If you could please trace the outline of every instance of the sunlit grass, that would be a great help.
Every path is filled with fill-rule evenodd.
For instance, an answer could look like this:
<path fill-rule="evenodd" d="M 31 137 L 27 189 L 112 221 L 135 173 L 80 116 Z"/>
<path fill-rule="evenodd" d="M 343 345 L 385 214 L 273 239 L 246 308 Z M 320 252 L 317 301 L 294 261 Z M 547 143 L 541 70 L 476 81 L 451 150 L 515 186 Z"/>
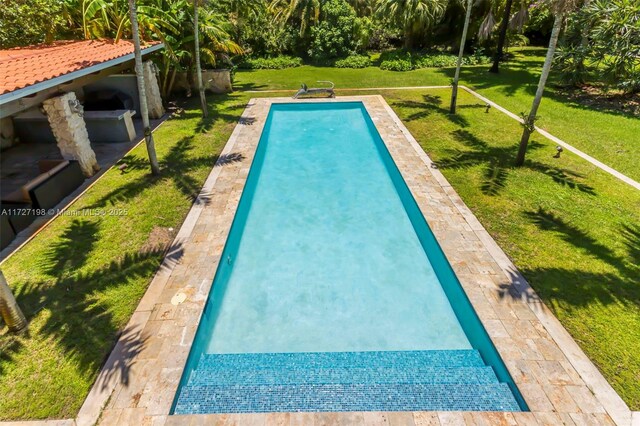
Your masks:
<path fill-rule="evenodd" d="M 555 159 L 555 145 L 535 133 L 524 168 L 513 168 L 517 140 L 522 127 L 498 111 L 484 112 L 483 105 L 470 95 L 462 93 L 457 117 L 453 118 L 446 111 L 449 90 L 435 91 L 398 91 L 384 93 L 387 100 L 463 199 L 603 374 L 632 409 L 640 410 L 640 248 L 640 192 L 621 182 L 578 157 L 567 152 Z"/>
<path fill-rule="evenodd" d="M 539 126 L 601 161 L 640 182 L 640 138 L 640 117 L 587 107 L 568 100 L 554 86 L 553 73 L 539 111 Z M 310 86 L 318 80 L 330 80 L 334 82 L 339 95 L 341 89 L 351 88 L 449 85 L 453 76 L 454 69 L 423 69 L 406 72 L 383 71 L 376 67 L 361 69 L 341 69 L 322 67 L 303 66 L 303 67 L 281 70 L 271 70 L 237 71 L 236 78 L 238 87 L 252 90 L 287 89 L 295 91 L 303 81 Z M 544 57 L 545 50 L 538 48 L 512 49 L 514 60 L 501 66 L 501 74 L 489 74 L 487 65 L 463 67 L 460 81 L 516 114 L 529 111 L 536 88 Z"/>

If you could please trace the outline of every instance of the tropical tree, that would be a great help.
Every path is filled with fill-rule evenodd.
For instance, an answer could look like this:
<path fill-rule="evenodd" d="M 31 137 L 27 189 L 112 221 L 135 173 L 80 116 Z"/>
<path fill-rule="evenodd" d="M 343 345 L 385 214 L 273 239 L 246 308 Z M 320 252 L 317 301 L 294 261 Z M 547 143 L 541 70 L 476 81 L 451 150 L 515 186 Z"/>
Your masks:
<path fill-rule="evenodd" d="M 14 47 L 53 41 L 55 35 L 61 28 L 64 22 L 61 3 L 49 0 L 23 0 L 19 1 L 5 1 L 0 7 L 0 50 Z"/>
<path fill-rule="evenodd" d="M 320 22 L 311 29 L 311 40 L 308 52 L 310 57 L 316 60 L 323 60 L 345 56 L 357 49 L 358 41 L 357 34 L 360 21 L 352 7 L 348 4 L 346 0 L 325 0 L 322 5 Z"/>
<path fill-rule="evenodd" d="M 507 32 L 511 15 L 511 9 L 513 4 L 513 0 L 506 0 L 505 7 L 503 13 L 503 17 L 500 25 L 496 50 L 493 60 L 493 64 L 489 71 L 493 73 L 499 73 L 499 64 L 503 57 L 503 53 L 504 47 L 506 40 Z"/>
<path fill-rule="evenodd" d="M 196 72 L 199 94 L 202 112 L 204 118 L 208 117 L 208 111 L 206 101 L 205 92 L 202 79 L 202 74 L 200 58 L 199 35 L 198 12 L 198 0 L 194 0 L 194 5 L 193 3 L 194 10 L 193 14 L 194 24 L 194 42 L 195 58 Z"/>
<path fill-rule="evenodd" d="M 523 131 L 516 160 L 516 166 L 521 166 L 524 164 L 527 147 L 531 135 L 535 129 L 535 123 L 538 109 L 540 105 L 552 64 L 561 28 L 566 14 L 576 7 L 577 0 L 549 0 L 553 12 L 555 17 L 548 48 L 535 96 L 529 113 L 523 117 Z"/>
<path fill-rule="evenodd" d="M 128 39 L 132 37 L 128 0 L 64 0 L 64 15 L 72 31 L 79 32 L 79 36 L 84 39 L 105 38 L 113 38 L 116 42 L 124 38 Z M 164 41 L 164 35 L 175 32 L 177 26 L 181 24 L 164 9 L 167 5 L 161 0 L 147 0 L 136 4 L 140 35 L 143 40 L 159 40 Z"/>
<path fill-rule="evenodd" d="M 404 43 L 406 48 L 414 48 L 423 45 L 429 29 L 439 22 L 445 12 L 448 2 L 447 0 L 380 0 L 376 12 L 379 16 L 389 18 L 395 24 L 401 27 L 404 33 Z"/>
<path fill-rule="evenodd" d="M 298 26 L 300 37 L 304 37 L 311 26 L 319 21 L 321 8 L 321 0 L 272 0 L 269 9 L 276 19 L 283 25 L 287 23 Z"/>
<path fill-rule="evenodd" d="M 450 108 L 450 113 L 454 115 L 456 111 L 457 97 L 458 87 L 460 71 L 464 52 L 465 45 L 470 19 L 473 0 L 468 0 L 467 2 L 465 20 L 461 39 L 460 43 L 459 54 L 457 60 L 456 68 L 452 85 L 452 92 Z"/>
<path fill-rule="evenodd" d="M 160 175 L 160 170 L 155 150 L 153 135 L 150 128 L 148 108 L 145 88 L 140 41 L 135 0 L 128 0 L 131 26 L 132 28 L 132 35 L 134 46 L 135 68 L 141 113 L 146 144 L 151 170 L 153 175 Z"/>
<path fill-rule="evenodd" d="M 378 0 L 348 0 L 348 2 L 353 8 L 356 12 L 358 16 L 362 17 L 363 16 L 369 17 L 373 15 L 377 1 Z"/>
<path fill-rule="evenodd" d="M 610 81 L 614 81 L 619 88 L 629 93 L 634 93 L 640 91 L 640 3 L 636 0 L 595 0 L 586 6 L 586 14 L 590 19 L 587 24 L 590 29 L 589 34 L 591 55 L 593 62 L 602 69 Z"/>
<path fill-rule="evenodd" d="M 27 322 L 25 317 L 17 303 L 15 298 L 1 270 L 0 272 L 0 316 L 11 332 L 19 332 L 27 327 Z"/>

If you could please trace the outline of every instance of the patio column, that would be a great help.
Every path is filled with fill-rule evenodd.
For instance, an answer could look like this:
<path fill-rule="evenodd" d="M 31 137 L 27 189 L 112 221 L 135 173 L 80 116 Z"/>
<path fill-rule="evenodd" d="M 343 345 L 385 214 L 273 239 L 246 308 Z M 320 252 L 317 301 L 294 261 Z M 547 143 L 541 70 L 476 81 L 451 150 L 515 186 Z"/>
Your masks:
<path fill-rule="evenodd" d="M 15 143 L 15 133 L 13 123 L 11 117 L 4 118 L 0 119 L 0 148 L 4 149 L 13 146 Z"/>
<path fill-rule="evenodd" d="M 164 112 L 160 90 L 156 74 L 156 68 L 152 61 L 145 61 L 143 64 L 143 75 L 145 82 L 145 90 L 150 118 L 156 119 L 161 118 Z"/>
<path fill-rule="evenodd" d="M 69 92 L 62 95 L 44 101 L 43 106 L 48 118 L 53 133 L 57 141 L 58 146 L 64 159 L 69 160 L 77 160 L 84 174 L 88 177 L 93 176 L 100 168 L 97 162 L 94 152 L 91 147 L 90 142 L 83 117 L 83 111 L 82 107 L 78 101 L 74 92 Z"/>

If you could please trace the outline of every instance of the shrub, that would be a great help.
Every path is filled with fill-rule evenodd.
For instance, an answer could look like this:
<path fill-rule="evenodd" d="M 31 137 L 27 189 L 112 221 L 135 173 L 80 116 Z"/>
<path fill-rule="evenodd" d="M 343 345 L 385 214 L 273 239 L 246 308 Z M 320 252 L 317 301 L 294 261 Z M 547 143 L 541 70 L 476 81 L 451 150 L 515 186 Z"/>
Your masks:
<path fill-rule="evenodd" d="M 511 47 L 521 47 L 528 46 L 530 43 L 530 39 L 523 34 L 517 33 L 512 33 L 514 34 L 509 34 L 508 39 L 508 45 Z"/>
<path fill-rule="evenodd" d="M 335 67 L 340 68 L 363 68 L 371 66 L 371 60 L 368 56 L 360 55 L 353 55 L 343 59 L 337 60 L 335 63 Z"/>
<path fill-rule="evenodd" d="M 403 60 L 412 61 L 412 52 L 402 49 L 396 49 L 394 50 L 388 50 L 381 53 L 380 58 L 381 61 Z"/>
<path fill-rule="evenodd" d="M 242 63 L 240 63 L 238 67 L 244 69 L 282 69 L 302 66 L 302 59 L 298 57 L 282 56 L 271 58 L 245 58 Z"/>
<path fill-rule="evenodd" d="M 403 59 L 393 59 L 391 60 L 385 60 L 380 63 L 380 68 L 384 70 L 395 71 L 409 71 L 414 69 L 413 63 L 409 60 Z"/>
<path fill-rule="evenodd" d="M 416 68 L 432 68 L 451 67 L 456 66 L 457 60 L 457 56 L 452 55 L 448 54 L 431 54 L 433 55 L 426 54 L 428 55 L 420 56 L 416 57 L 415 62 Z"/>
<path fill-rule="evenodd" d="M 328 0 L 322 3 L 321 12 L 321 18 L 319 23 L 311 28 L 311 40 L 310 47 L 308 51 L 309 56 L 316 62 L 323 62 L 331 58 L 342 57 L 355 50 L 357 44 L 359 21 L 353 8 L 344 0 Z"/>
<path fill-rule="evenodd" d="M 492 58 L 484 54 L 484 50 L 480 48 L 475 50 L 473 54 L 469 56 L 463 57 L 463 65 L 478 65 L 487 64 L 492 62 Z"/>
<path fill-rule="evenodd" d="M 457 63 L 457 55 L 446 53 L 418 53 L 401 50 L 385 52 L 381 55 L 381 61 L 380 68 L 383 69 L 397 71 L 407 71 L 415 69 L 430 68 L 455 67 Z M 483 54 L 483 50 L 479 49 L 472 55 L 463 57 L 462 65 L 475 65 L 488 63 L 492 60 Z"/>

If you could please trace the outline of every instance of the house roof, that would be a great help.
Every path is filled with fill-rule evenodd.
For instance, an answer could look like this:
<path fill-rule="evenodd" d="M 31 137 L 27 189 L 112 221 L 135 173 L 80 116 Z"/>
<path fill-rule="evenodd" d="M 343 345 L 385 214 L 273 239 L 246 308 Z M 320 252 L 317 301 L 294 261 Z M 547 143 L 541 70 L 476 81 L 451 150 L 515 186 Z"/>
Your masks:
<path fill-rule="evenodd" d="M 38 45 L 4 50 L 0 50 L 0 101 L 8 101 L 31 94 L 53 85 L 45 83 L 55 80 L 53 84 L 61 84 L 65 82 L 100 70 L 133 59 L 134 49 L 133 42 L 129 40 L 121 40 L 117 43 L 113 40 L 104 39 L 100 40 L 72 41 L 58 41 L 48 45 Z M 143 46 L 142 51 L 143 55 L 160 49 L 165 46 L 157 41 Z"/>

